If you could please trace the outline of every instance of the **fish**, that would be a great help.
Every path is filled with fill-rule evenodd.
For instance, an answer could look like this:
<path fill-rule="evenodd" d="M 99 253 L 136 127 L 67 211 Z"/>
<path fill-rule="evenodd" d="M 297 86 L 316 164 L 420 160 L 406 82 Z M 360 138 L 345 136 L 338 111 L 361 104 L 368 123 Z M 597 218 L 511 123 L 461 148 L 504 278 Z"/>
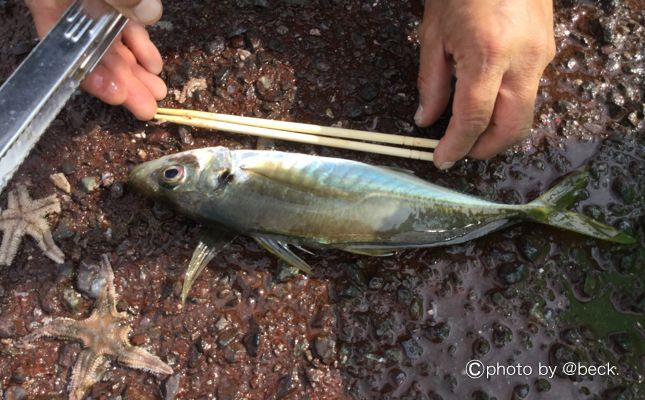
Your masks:
<path fill-rule="evenodd" d="M 172 154 L 137 165 L 130 172 L 129 183 L 144 195 L 170 203 L 174 208 L 208 227 L 194 252 L 185 277 L 181 298 L 182 305 L 197 276 L 216 254 L 239 235 L 251 236 L 266 250 L 305 273 L 311 273 L 311 267 L 292 250 L 332 248 L 362 255 L 379 256 L 389 255 L 405 249 L 452 245 L 475 239 L 525 220 L 541 223 L 599 239 L 621 244 L 632 244 L 636 240 L 626 233 L 581 214 L 565 210 L 576 201 L 576 194 L 586 186 L 588 173 L 584 171 L 575 172 L 538 198 L 526 204 L 501 204 L 458 192 L 426 181 L 405 170 L 373 165 L 345 159 L 267 150 L 231 150 L 225 147 L 209 147 Z"/>

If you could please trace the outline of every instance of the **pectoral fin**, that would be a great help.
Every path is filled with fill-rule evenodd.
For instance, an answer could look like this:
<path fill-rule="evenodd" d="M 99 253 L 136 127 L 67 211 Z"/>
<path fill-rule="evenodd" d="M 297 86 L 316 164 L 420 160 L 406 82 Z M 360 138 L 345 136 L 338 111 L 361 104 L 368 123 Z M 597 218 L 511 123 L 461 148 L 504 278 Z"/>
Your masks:
<path fill-rule="evenodd" d="M 258 243 L 268 251 L 291 265 L 297 268 L 302 272 L 306 274 L 312 274 L 311 268 L 308 264 L 289 249 L 287 244 L 274 239 L 259 236 L 254 238 Z"/>
<path fill-rule="evenodd" d="M 192 257 L 185 274 L 181 295 L 181 304 L 183 305 L 194 282 L 199 275 L 212 259 L 231 242 L 238 236 L 234 232 L 221 228 L 212 228 L 204 231 L 201 235 L 200 241 L 194 251 Z"/>

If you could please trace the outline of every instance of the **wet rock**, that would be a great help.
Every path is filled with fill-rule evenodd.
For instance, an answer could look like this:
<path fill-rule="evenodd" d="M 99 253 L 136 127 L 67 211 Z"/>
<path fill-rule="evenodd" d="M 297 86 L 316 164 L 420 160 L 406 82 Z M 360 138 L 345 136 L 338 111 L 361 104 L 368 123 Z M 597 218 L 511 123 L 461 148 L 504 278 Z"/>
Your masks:
<path fill-rule="evenodd" d="M 617 333 L 609 334 L 609 339 L 613 345 L 613 347 L 616 351 L 621 354 L 630 354 L 633 350 L 633 345 L 631 340 L 629 336 L 626 332 L 621 332 Z"/>
<path fill-rule="evenodd" d="M 358 32 L 352 32 L 351 37 L 351 41 L 354 46 L 358 49 L 364 49 L 366 46 L 366 41 L 365 37 Z"/>
<path fill-rule="evenodd" d="M 229 345 L 223 349 L 224 358 L 229 364 L 233 364 L 239 362 L 243 358 L 246 351 L 243 345 L 238 342 L 234 342 Z"/>
<path fill-rule="evenodd" d="M 229 345 L 235 340 L 237 336 L 237 331 L 234 329 L 230 328 L 223 331 L 218 335 L 217 341 L 219 348 L 223 348 Z"/>
<path fill-rule="evenodd" d="M 291 280 L 299 274 L 299 270 L 298 268 L 287 263 L 283 261 L 279 261 L 278 266 L 278 270 L 276 276 L 276 280 L 281 283 L 285 283 Z"/>
<path fill-rule="evenodd" d="M 277 89 L 271 76 L 267 74 L 259 77 L 255 85 L 258 96 L 260 99 L 268 101 L 275 101 L 277 97 L 278 93 Z"/>
<path fill-rule="evenodd" d="M 441 343 L 447 339 L 450 333 L 450 327 L 446 322 L 441 322 L 436 324 L 431 325 L 425 329 L 424 334 L 428 339 L 434 343 Z"/>
<path fill-rule="evenodd" d="M 537 237 L 531 236 L 527 238 L 524 236 L 518 245 L 518 247 L 524 257 L 528 260 L 532 262 L 537 262 L 544 259 L 548 255 L 549 249 L 549 243 L 545 239 Z"/>
<path fill-rule="evenodd" d="M 81 179 L 80 184 L 80 189 L 85 193 L 90 193 L 99 188 L 99 180 L 95 177 L 89 176 Z"/>
<path fill-rule="evenodd" d="M 529 385 L 525 384 L 521 384 L 514 387 L 513 392 L 513 398 L 516 399 L 523 399 L 527 398 L 530 391 L 530 389 Z"/>
<path fill-rule="evenodd" d="M 64 173 L 56 173 L 49 176 L 50 181 L 52 182 L 55 187 L 68 194 L 72 193 L 71 192 L 71 186 Z"/>
<path fill-rule="evenodd" d="M 159 144 L 166 143 L 168 142 L 170 138 L 170 133 L 165 130 L 161 129 L 157 129 L 152 132 L 148 134 L 146 138 L 146 142 L 150 144 Z"/>
<path fill-rule="evenodd" d="M 423 317 L 423 298 L 416 296 L 415 296 L 410 303 L 409 314 L 410 312 L 410 317 L 414 320 L 421 320 Z"/>
<path fill-rule="evenodd" d="M 507 344 L 512 342 L 513 338 L 513 334 L 512 330 L 508 327 L 500 323 L 494 323 L 493 326 L 492 341 L 495 347 L 499 348 L 503 347 Z"/>
<path fill-rule="evenodd" d="M 215 323 L 214 328 L 215 332 L 220 332 L 231 326 L 231 324 L 230 320 L 223 316 L 218 319 L 219 320 Z"/>
<path fill-rule="evenodd" d="M 80 311 L 81 302 L 81 298 L 80 294 L 71 288 L 64 288 L 62 294 L 62 299 L 64 304 L 68 310 L 74 313 Z"/>
<path fill-rule="evenodd" d="M 359 90 L 359 95 L 363 100 L 368 101 L 374 100 L 378 95 L 379 91 L 378 87 L 374 84 L 370 82 L 362 86 Z"/>
<path fill-rule="evenodd" d="M 492 397 L 487 393 L 483 391 L 479 390 L 478 390 L 474 392 L 473 393 L 471 397 L 472 400 L 496 400 L 496 398 L 494 397 Z"/>
<path fill-rule="evenodd" d="M 257 357 L 260 344 L 261 337 L 261 333 L 258 331 L 254 331 L 247 334 L 243 339 L 243 343 L 250 357 Z"/>
<path fill-rule="evenodd" d="M 110 197 L 113 199 L 118 199 L 122 197 L 124 193 L 124 183 L 119 181 L 114 183 L 110 186 Z"/>
<path fill-rule="evenodd" d="M 77 278 L 77 289 L 84 294 L 94 299 L 97 298 L 101 290 L 106 283 L 105 279 L 100 272 L 100 267 L 95 263 L 83 260 L 78 267 Z"/>
<path fill-rule="evenodd" d="M 344 113 L 346 117 L 351 118 L 357 118 L 361 116 L 363 112 L 362 105 L 354 101 L 350 101 L 345 104 Z"/>
<path fill-rule="evenodd" d="M 19 366 L 13 372 L 11 376 L 11 381 L 18 384 L 21 384 L 25 382 L 27 378 L 23 367 Z"/>
<path fill-rule="evenodd" d="M 187 364 L 188 368 L 192 369 L 196 368 L 199 364 L 199 361 L 201 357 L 201 354 L 195 345 L 194 345 L 189 348 L 187 356 Z"/>
<path fill-rule="evenodd" d="M 633 182 L 629 181 L 626 177 L 616 177 L 612 184 L 612 190 L 627 204 L 633 204 L 640 198 L 641 194 L 637 187 L 637 182 Z"/>
<path fill-rule="evenodd" d="M 69 221 L 65 220 L 61 220 L 53 233 L 53 237 L 55 241 L 71 239 L 75 234 L 74 230 L 72 229 Z"/>
<path fill-rule="evenodd" d="M 263 45 L 259 36 L 253 33 L 247 33 L 245 36 L 245 44 L 248 49 L 253 52 L 256 52 Z"/>
<path fill-rule="evenodd" d="M 575 379 L 580 377 L 569 376 L 563 373 L 563 367 L 566 363 L 571 362 L 575 363 L 580 361 L 580 357 L 572 348 L 568 346 L 563 344 L 557 343 L 552 346 L 549 352 L 549 361 L 550 365 L 557 368 L 556 374 L 562 378 L 566 378 Z"/>
<path fill-rule="evenodd" d="M 282 25 L 280 25 L 276 28 L 276 32 L 281 35 L 284 35 L 288 33 L 289 31 L 289 30 L 286 26 Z"/>
<path fill-rule="evenodd" d="M 204 46 L 205 51 L 210 55 L 218 55 L 225 50 L 226 46 L 225 40 L 222 37 L 218 37 L 213 40 L 209 42 Z"/>
<path fill-rule="evenodd" d="M 233 48 L 243 48 L 245 45 L 245 41 L 243 36 L 239 35 L 233 35 L 229 40 L 229 45 Z"/>
<path fill-rule="evenodd" d="M 390 372 L 390 379 L 393 384 L 395 388 L 397 388 L 404 384 L 407 378 L 407 374 L 403 371 L 397 368 L 393 368 Z"/>
<path fill-rule="evenodd" d="M 169 377 L 165 380 L 163 388 L 164 400 L 174 400 L 179 392 L 181 380 L 181 374 L 174 374 Z"/>
<path fill-rule="evenodd" d="M 332 363 L 336 356 L 336 343 L 333 338 L 326 335 L 320 335 L 314 339 L 312 344 L 314 353 L 323 363 L 328 365 Z"/>
<path fill-rule="evenodd" d="M 115 180 L 114 175 L 110 172 L 104 172 L 101 176 L 100 182 L 100 186 L 103 187 L 108 188 L 113 184 Z"/>
<path fill-rule="evenodd" d="M 551 385 L 547 379 L 540 378 L 535 381 L 535 387 L 537 392 L 542 393 L 548 392 L 551 388 Z"/>
<path fill-rule="evenodd" d="M 619 34 L 617 33 L 616 26 L 616 22 L 615 18 L 611 17 L 602 17 L 598 20 L 601 30 L 602 36 L 602 40 L 607 44 L 618 45 Z"/>
<path fill-rule="evenodd" d="M 0 339 L 6 339 L 11 338 L 15 335 L 16 331 L 16 328 L 14 322 L 10 319 L 6 317 L 1 317 L 0 320 Z"/>
<path fill-rule="evenodd" d="M 13 385 L 15 386 L 9 386 L 4 393 L 3 398 L 3 400 L 23 400 L 27 398 L 27 394 L 25 390 L 22 386 L 17 386 Z"/>
<path fill-rule="evenodd" d="M 189 129 L 185 127 L 179 127 L 178 130 L 181 142 L 186 145 L 193 145 L 194 143 L 194 139 L 190 129 Z"/>
<path fill-rule="evenodd" d="M 401 344 L 408 358 L 414 361 L 418 359 L 423 353 L 423 349 L 414 338 L 410 338 L 410 339 L 403 341 Z"/>
<path fill-rule="evenodd" d="M 617 387 L 609 388 L 602 393 L 602 400 L 630 400 L 634 398 L 630 393 L 630 391 L 627 387 L 619 386 Z"/>
<path fill-rule="evenodd" d="M 474 357 L 480 357 L 486 354 L 490 351 L 491 346 L 489 341 L 484 338 L 480 337 L 475 340 L 473 344 L 473 353 Z"/>
<path fill-rule="evenodd" d="M 331 69 L 331 65 L 325 61 L 320 59 L 317 59 L 314 63 L 315 68 L 319 71 L 322 72 L 327 72 Z"/>
<path fill-rule="evenodd" d="M 499 266 L 497 272 L 499 279 L 504 283 L 509 285 L 517 283 L 521 281 L 524 275 L 525 269 L 526 269 L 524 264 L 516 263 L 507 263 Z"/>
<path fill-rule="evenodd" d="M 71 175 L 75 173 L 76 171 L 76 166 L 73 162 L 69 161 L 64 161 L 60 168 L 60 170 L 66 175 Z"/>

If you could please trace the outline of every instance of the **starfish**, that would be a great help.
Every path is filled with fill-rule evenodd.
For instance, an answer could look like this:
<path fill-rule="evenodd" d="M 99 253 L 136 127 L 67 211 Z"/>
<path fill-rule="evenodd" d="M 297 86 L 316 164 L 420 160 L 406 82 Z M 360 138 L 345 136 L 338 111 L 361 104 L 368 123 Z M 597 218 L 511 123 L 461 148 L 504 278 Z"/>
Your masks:
<path fill-rule="evenodd" d="M 105 278 L 106 282 L 96 301 L 94 310 L 88 318 L 80 321 L 68 318 L 56 318 L 46 325 L 26 336 L 23 340 L 23 344 L 29 343 L 43 336 L 82 342 L 84 347 L 79 356 L 73 368 L 69 390 L 69 400 L 81 400 L 89 388 L 99 381 L 104 371 L 105 362 L 107 357 L 111 357 L 124 366 L 131 368 L 144 370 L 157 374 L 172 374 L 173 370 L 159 358 L 140 347 L 132 346 L 128 338 L 131 329 L 127 324 L 127 314 L 116 310 L 117 297 L 114 286 L 114 275 L 107 255 L 103 255 L 101 262 L 101 273 Z"/>
<path fill-rule="evenodd" d="M 59 264 L 64 262 L 64 255 L 54 242 L 49 226 L 45 218 L 48 214 L 61 212 L 60 204 L 55 195 L 35 200 L 30 197 L 25 185 L 21 184 L 8 194 L 8 208 L 0 213 L 0 230 L 4 232 L 0 249 L 0 265 L 10 265 L 16 254 L 23 236 L 27 234 L 33 237 L 40 248 L 49 258 Z"/>

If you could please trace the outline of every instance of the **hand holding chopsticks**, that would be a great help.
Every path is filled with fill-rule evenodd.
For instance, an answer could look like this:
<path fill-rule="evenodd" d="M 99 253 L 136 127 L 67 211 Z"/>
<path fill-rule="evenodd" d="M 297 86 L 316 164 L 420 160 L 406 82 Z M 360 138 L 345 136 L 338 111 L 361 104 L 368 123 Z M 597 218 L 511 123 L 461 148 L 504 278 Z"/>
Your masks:
<path fill-rule="evenodd" d="M 353 150 L 428 161 L 432 161 L 433 154 L 431 152 L 364 142 L 368 141 L 423 148 L 436 148 L 437 140 L 333 127 L 327 127 L 309 124 L 291 122 L 196 111 L 164 108 L 158 108 L 155 120 L 159 122 L 170 122 L 179 124 L 263 137 Z"/>

